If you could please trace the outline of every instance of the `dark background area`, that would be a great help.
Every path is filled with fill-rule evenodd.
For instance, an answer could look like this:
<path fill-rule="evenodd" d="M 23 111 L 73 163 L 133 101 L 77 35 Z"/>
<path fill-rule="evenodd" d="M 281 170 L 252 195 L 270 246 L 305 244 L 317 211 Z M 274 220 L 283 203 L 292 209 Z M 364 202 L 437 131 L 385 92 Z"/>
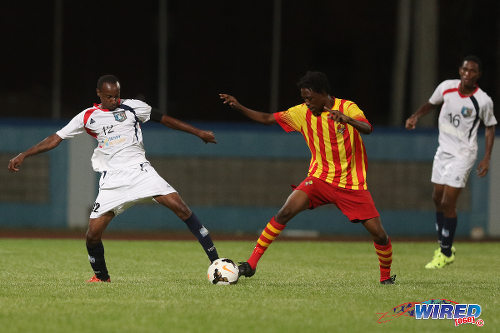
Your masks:
<path fill-rule="evenodd" d="M 229 111 L 219 101 L 218 92 L 235 94 L 244 105 L 269 112 L 271 66 L 273 1 L 194 1 L 168 0 L 168 113 L 183 120 L 220 121 L 248 121 L 240 115 Z M 281 50 L 278 105 L 283 109 L 301 102 L 295 83 L 308 70 L 323 70 L 331 80 L 333 95 L 357 102 L 374 125 L 384 126 L 390 124 L 389 113 L 398 5 L 398 1 L 288 1 L 282 0 Z M 98 100 L 94 90 L 99 75 L 110 73 L 117 75 L 122 82 L 122 98 L 132 98 L 142 93 L 150 105 L 158 105 L 158 1 L 64 1 L 63 30 L 62 117 L 69 119 Z M 52 103 L 53 33 L 54 1 L 22 2 L 2 2 L 0 13 L 3 43 L 2 52 L 2 75 L 0 97 L 1 117 L 27 117 L 50 118 Z M 499 1 L 439 0 L 438 5 L 439 28 L 438 41 L 438 81 L 458 77 L 457 71 L 461 58 L 468 54 L 476 54 L 483 60 L 484 74 L 479 85 L 499 104 Z M 407 115 L 414 111 L 407 108 L 403 112 Z"/>

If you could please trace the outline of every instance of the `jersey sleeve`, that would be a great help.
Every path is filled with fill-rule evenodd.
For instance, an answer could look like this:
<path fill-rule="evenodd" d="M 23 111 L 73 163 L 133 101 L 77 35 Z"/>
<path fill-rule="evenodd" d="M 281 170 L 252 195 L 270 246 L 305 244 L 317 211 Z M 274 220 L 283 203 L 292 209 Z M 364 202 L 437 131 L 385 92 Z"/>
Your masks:
<path fill-rule="evenodd" d="M 493 105 L 493 101 L 489 97 L 488 99 L 484 106 L 481 110 L 480 113 L 480 117 L 483 122 L 485 126 L 492 126 L 497 124 L 497 121 L 494 115 Z"/>
<path fill-rule="evenodd" d="M 68 124 L 58 131 L 57 130 L 56 134 L 63 139 L 73 138 L 74 137 L 79 134 L 83 133 L 85 131 L 84 124 L 84 116 L 85 110 L 74 117 Z"/>
<path fill-rule="evenodd" d="M 351 104 L 347 105 L 346 111 L 345 114 L 350 117 L 358 121 L 360 121 L 368 124 L 373 130 L 373 128 L 361 109 L 355 103 L 351 102 Z"/>
<path fill-rule="evenodd" d="M 300 113 L 301 105 L 300 105 L 289 108 L 288 110 L 274 113 L 274 117 L 279 125 L 287 132 L 300 131 L 301 129 Z"/>
<path fill-rule="evenodd" d="M 443 103 L 444 102 L 443 93 L 445 89 L 446 81 L 443 81 L 442 83 L 438 85 L 438 86 L 433 93 L 429 99 L 429 103 L 433 104 L 434 105 L 439 105 Z"/>
<path fill-rule="evenodd" d="M 150 120 L 152 107 L 146 103 L 139 100 L 132 99 L 128 99 L 123 103 L 126 105 L 132 108 L 134 111 L 138 119 L 143 123 L 148 122 L 146 121 Z"/>

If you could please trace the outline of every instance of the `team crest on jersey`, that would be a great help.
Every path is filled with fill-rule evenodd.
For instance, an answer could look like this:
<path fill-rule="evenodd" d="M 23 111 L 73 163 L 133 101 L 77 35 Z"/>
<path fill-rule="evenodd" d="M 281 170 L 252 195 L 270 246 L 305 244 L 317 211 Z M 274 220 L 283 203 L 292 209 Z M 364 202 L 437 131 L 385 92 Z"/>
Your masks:
<path fill-rule="evenodd" d="M 121 122 L 122 122 L 127 119 L 127 117 L 125 111 L 119 111 L 117 112 L 113 112 L 114 117 L 116 121 Z"/>
<path fill-rule="evenodd" d="M 467 117 L 471 116 L 472 112 L 472 109 L 470 108 L 468 108 L 464 106 L 461 111 L 462 116 Z"/>
<path fill-rule="evenodd" d="M 340 123 L 339 123 L 337 127 L 337 133 L 339 133 L 343 135 L 346 128 L 344 124 Z"/>

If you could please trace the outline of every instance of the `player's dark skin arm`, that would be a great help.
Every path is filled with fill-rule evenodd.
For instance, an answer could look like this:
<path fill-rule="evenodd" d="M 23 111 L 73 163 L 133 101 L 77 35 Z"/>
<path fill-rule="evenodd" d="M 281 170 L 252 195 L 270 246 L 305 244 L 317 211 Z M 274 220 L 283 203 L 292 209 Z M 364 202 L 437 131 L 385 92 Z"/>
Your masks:
<path fill-rule="evenodd" d="M 233 96 L 226 94 L 219 94 L 220 98 L 222 99 L 224 104 L 228 104 L 232 108 L 240 112 L 252 120 L 263 124 L 270 125 L 276 123 L 276 121 L 272 113 L 267 113 L 253 110 L 246 107 L 239 103 L 237 99 Z"/>
<path fill-rule="evenodd" d="M 485 154 L 483 158 L 478 165 L 477 169 L 477 173 L 479 177 L 483 177 L 488 173 L 490 160 L 495 136 L 495 125 L 486 127 L 485 132 Z"/>
<path fill-rule="evenodd" d="M 10 160 L 8 166 L 9 171 L 17 172 L 19 169 L 25 158 L 34 155 L 48 151 L 58 146 L 63 139 L 54 133 L 26 151 L 19 154 L 15 157 Z"/>
<path fill-rule="evenodd" d="M 437 107 L 437 105 L 432 104 L 428 102 L 425 103 L 425 104 L 421 106 L 418 110 L 407 119 L 405 125 L 406 129 L 412 130 L 415 129 L 417 123 L 419 118 L 427 114 Z"/>
<path fill-rule="evenodd" d="M 273 114 L 269 113 L 261 112 L 250 109 L 246 107 L 239 103 L 237 99 L 233 96 L 226 94 L 219 94 L 220 98 L 224 101 L 223 103 L 228 105 L 232 108 L 237 110 L 249 118 L 255 121 L 263 124 L 270 125 L 276 123 L 276 119 L 275 119 Z M 326 106 L 323 108 L 330 113 L 329 117 L 336 121 L 346 123 L 352 126 L 362 133 L 365 134 L 370 134 L 372 131 L 372 127 L 365 123 L 354 119 L 345 115 L 339 111 L 331 110 Z"/>
<path fill-rule="evenodd" d="M 323 108 L 330 113 L 329 118 L 334 120 L 335 121 L 349 124 L 361 133 L 366 134 L 370 134 L 373 130 L 373 128 L 368 124 L 364 122 L 356 120 L 346 115 L 341 112 L 336 110 L 332 110 L 326 106 Z"/>
<path fill-rule="evenodd" d="M 177 130 L 183 131 L 194 135 L 200 138 L 206 143 L 217 143 L 213 131 L 207 131 L 199 129 L 193 126 L 175 118 L 163 114 L 161 117 L 160 123 L 167 127 Z"/>

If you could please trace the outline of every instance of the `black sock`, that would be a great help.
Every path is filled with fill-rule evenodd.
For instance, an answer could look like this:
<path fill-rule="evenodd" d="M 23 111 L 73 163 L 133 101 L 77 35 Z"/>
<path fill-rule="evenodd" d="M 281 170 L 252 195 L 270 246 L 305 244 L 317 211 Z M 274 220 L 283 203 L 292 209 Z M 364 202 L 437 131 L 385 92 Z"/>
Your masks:
<path fill-rule="evenodd" d="M 444 216 L 443 212 L 436 212 L 436 229 L 438 236 L 438 242 L 441 246 L 442 240 L 442 232 L 444 221 Z"/>
<path fill-rule="evenodd" d="M 451 218 L 446 218 L 445 216 L 443 226 L 442 233 L 441 252 L 447 256 L 451 256 L 452 254 L 451 248 L 453 243 L 455 231 L 457 226 L 457 217 Z"/>
<path fill-rule="evenodd" d="M 200 222 L 194 213 L 188 218 L 188 219 L 184 221 L 193 235 L 197 238 L 199 242 L 202 246 L 211 262 L 219 258 L 217 251 L 210 236 L 208 231 Z"/>
<path fill-rule="evenodd" d="M 99 243 L 91 245 L 87 244 L 87 249 L 89 257 L 89 261 L 96 276 L 101 280 L 106 281 L 109 277 L 104 257 L 104 248 L 101 240 Z"/>

